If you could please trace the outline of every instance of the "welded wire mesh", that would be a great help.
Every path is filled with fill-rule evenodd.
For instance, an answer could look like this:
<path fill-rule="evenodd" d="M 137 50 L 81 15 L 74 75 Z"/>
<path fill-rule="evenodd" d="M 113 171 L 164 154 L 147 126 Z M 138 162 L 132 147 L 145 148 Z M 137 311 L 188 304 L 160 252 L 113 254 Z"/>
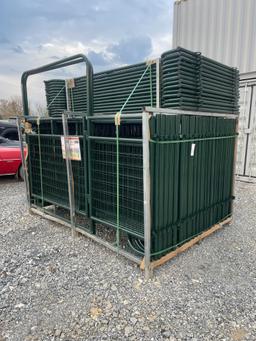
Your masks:
<path fill-rule="evenodd" d="M 150 118 L 150 163 L 152 239 L 151 250 L 152 258 L 158 258 L 172 249 L 197 235 L 231 214 L 233 165 L 236 128 L 236 120 L 219 117 L 210 117 L 179 115 L 167 115 L 157 114 Z M 109 120 L 91 120 L 89 129 L 80 139 L 82 161 L 72 161 L 75 189 L 75 202 L 76 212 L 88 213 L 89 218 L 117 228 L 117 149 L 114 123 Z M 119 213 L 120 219 L 119 228 L 126 233 L 131 246 L 140 253 L 144 252 L 143 162 L 142 137 L 142 120 L 126 119 L 120 124 L 119 151 Z M 29 173 L 31 196 L 40 205 L 54 204 L 59 207 L 69 208 L 67 177 L 65 161 L 62 156 L 60 135 L 41 133 L 51 126 L 52 132 L 61 132 L 61 120 L 49 119 L 39 126 L 35 125 L 34 132 L 27 135 L 29 150 Z M 69 122 L 70 130 L 79 134 L 84 129 L 79 121 Z"/>
<path fill-rule="evenodd" d="M 31 134 L 27 134 L 27 140 L 29 151 L 29 178 L 32 198 L 39 200 L 42 203 L 50 203 L 58 205 L 62 207 L 68 208 L 69 204 L 68 187 L 66 165 L 65 159 L 63 159 L 61 145 L 61 135 L 49 134 L 48 128 L 49 120 L 44 123 L 40 122 L 40 128 L 36 125 L 36 130 Z M 75 205 L 77 212 L 87 212 L 86 199 L 86 181 L 84 153 L 84 138 L 80 136 L 80 148 L 82 159 L 81 161 L 72 161 L 72 166 L 74 179 L 75 195 Z M 55 132 L 61 130 L 62 125 L 61 120 L 54 122 L 51 126 Z M 71 131 L 77 130 L 78 126 L 81 131 L 81 121 L 69 123 Z M 47 130 L 48 134 L 44 134 L 45 130 Z"/>
<path fill-rule="evenodd" d="M 120 229 L 124 230 L 134 235 L 143 237 L 144 233 L 143 204 L 143 170 L 142 147 L 142 142 L 122 142 L 122 137 L 141 137 L 141 122 L 138 130 L 138 124 L 124 124 L 121 130 L 121 137 L 119 149 L 119 188 L 120 210 Z M 97 218 L 116 226 L 117 220 L 117 187 L 116 189 L 117 173 L 116 142 L 107 140 L 107 136 L 105 140 L 92 140 L 91 143 L 90 155 L 91 159 L 92 215 Z M 113 135 L 115 130 L 114 123 L 108 125 L 107 130 L 104 125 L 94 127 L 94 133 L 99 136 L 105 133 L 108 137 Z"/>

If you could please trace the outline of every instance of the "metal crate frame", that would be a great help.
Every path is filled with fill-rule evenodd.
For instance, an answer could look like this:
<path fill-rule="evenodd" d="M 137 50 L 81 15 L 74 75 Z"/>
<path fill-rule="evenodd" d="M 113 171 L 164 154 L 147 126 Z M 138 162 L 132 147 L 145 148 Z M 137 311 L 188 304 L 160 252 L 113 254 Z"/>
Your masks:
<path fill-rule="evenodd" d="M 142 119 L 142 141 L 141 139 L 143 154 L 143 185 L 144 229 L 144 242 L 145 248 L 144 257 L 138 257 L 107 242 L 95 235 L 90 231 L 85 230 L 79 226 L 75 225 L 71 217 L 73 213 L 72 207 L 74 207 L 74 189 L 72 189 L 72 181 L 68 182 L 71 184 L 68 189 L 69 193 L 70 211 L 70 218 L 69 222 L 62 219 L 56 216 L 46 207 L 39 207 L 31 203 L 30 198 L 30 194 L 27 165 L 22 147 L 22 161 L 25 172 L 25 177 L 27 192 L 27 197 L 29 209 L 33 212 L 67 226 L 71 227 L 73 232 L 80 232 L 93 240 L 120 254 L 136 263 L 141 265 L 141 268 L 145 269 L 145 275 L 147 279 L 152 275 L 152 271 L 154 267 L 159 265 L 162 261 L 158 260 L 157 265 L 151 258 L 151 212 L 150 197 L 151 193 L 150 172 L 150 153 L 149 149 L 150 141 L 150 131 L 149 122 L 151 115 L 157 115 L 160 113 L 167 115 L 188 115 L 199 116 L 224 117 L 228 119 L 233 119 L 237 121 L 237 116 L 232 114 L 206 113 L 184 111 L 172 109 L 154 108 L 149 107 L 139 114 L 123 115 L 122 119 L 126 120 L 133 119 Z M 106 115 L 108 116 L 87 117 L 87 121 L 94 120 L 114 120 L 116 115 Z M 18 118 L 17 121 L 20 138 L 22 142 L 22 131 L 21 124 L 22 118 Z M 89 219 L 94 223 L 99 222 L 108 225 L 106 221 L 101 221 L 89 214 Z M 70 181 L 72 174 L 68 170 L 71 166 L 71 161 L 67 159 L 66 166 L 69 179 Z M 63 114 L 63 127 L 66 124 L 67 114 Z M 232 194 L 234 190 L 234 168 L 233 166 Z M 68 136 L 68 132 L 64 128 L 64 136 Z M 90 151 L 90 139 L 88 136 L 88 147 Z M 162 257 L 164 260 L 169 259 L 167 256 Z M 225 223 L 230 222 L 230 219 L 225 221 Z M 220 226 L 223 224 L 221 221 Z"/>

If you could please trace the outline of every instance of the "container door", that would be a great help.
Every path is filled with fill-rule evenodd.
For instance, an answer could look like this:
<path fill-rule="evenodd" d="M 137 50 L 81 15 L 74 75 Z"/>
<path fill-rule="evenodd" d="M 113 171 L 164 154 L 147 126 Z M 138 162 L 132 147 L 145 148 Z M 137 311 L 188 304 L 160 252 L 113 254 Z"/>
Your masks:
<path fill-rule="evenodd" d="M 236 174 L 242 176 L 244 176 L 246 171 L 246 166 L 247 146 L 248 134 L 250 110 L 252 90 L 252 87 L 245 84 L 244 86 L 240 87 L 240 104 L 239 127 L 238 145 L 237 150 L 237 157 Z"/>
<path fill-rule="evenodd" d="M 247 134 L 247 151 L 245 169 L 245 175 L 251 177 L 256 177 L 256 86 L 255 84 L 252 88 L 251 86 L 252 94 L 251 109 L 249 115 L 249 128 Z"/>

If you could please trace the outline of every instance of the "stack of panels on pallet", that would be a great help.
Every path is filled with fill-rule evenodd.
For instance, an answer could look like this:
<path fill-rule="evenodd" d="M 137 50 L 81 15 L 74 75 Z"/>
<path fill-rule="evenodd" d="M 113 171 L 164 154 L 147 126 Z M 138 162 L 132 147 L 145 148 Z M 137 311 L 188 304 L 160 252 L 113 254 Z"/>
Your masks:
<path fill-rule="evenodd" d="M 95 114 L 114 114 L 120 110 L 147 67 L 146 62 L 134 65 L 111 70 L 94 74 L 94 94 L 93 98 Z M 123 113 L 133 113 L 140 112 L 144 106 L 156 106 L 156 65 L 152 64 L 148 70 L 125 107 Z M 67 106 L 64 80 L 53 80 L 45 82 L 47 104 L 48 108 L 49 116 L 59 115 L 63 110 L 67 110 Z M 86 77 L 80 77 L 74 79 L 73 85 L 69 86 L 68 91 L 70 109 L 75 112 L 86 113 L 87 109 L 87 88 Z"/>
<path fill-rule="evenodd" d="M 205 111 L 214 112 L 238 113 L 239 87 L 239 73 L 237 69 L 229 67 L 201 55 L 200 53 L 192 52 L 182 48 L 177 49 L 166 52 L 161 56 L 162 81 L 161 86 L 161 106 L 167 108 L 177 108 L 187 110 Z"/>
<path fill-rule="evenodd" d="M 133 90 L 138 81 L 144 72 L 147 66 L 145 63 L 138 64 L 108 71 L 99 73 L 94 75 L 94 113 L 112 114 L 119 111 Z M 156 65 L 152 64 L 149 68 L 127 104 L 123 112 L 126 113 L 136 113 L 140 112 L 144 106 L 156 106 Z"/>
<path fill-rule="evenodd" d="M 192 52 L 182 48 L 177 49 L 165 52 L 161 57 L 161 107 L 168 108 L 176 108 L 186 110 L 216 112 L 237 113 L 239 109 L 238 105 L 239 95 L 239 74 L 237 69 L 229 67 L 203 56 L 200 53 Z M 146 62 L 129 66 L 98 73 L 94 74 L 94 89 L 93 96 L 94 114 L 113 114 L 119 111 L 129 96 L 136 84 L 147 67 Z M 133 113 L 140 112 L 144 106 L 156 106 L 156 64 L 152 64 L 143 78 L 123 111 L 125 113 Z M 64 80 L 54 80 L 45 82 L 48 110 L 50 116 L 59 115 L 62 111 L 67 109 L 67 105 Z M 79 112 L 83 114 L 87 113 L 87 88 L 86 77 L 74 78 L 73 86 L 70 86 L 68 90 L 68 100 L 70 109 L 75 112 Z"/>

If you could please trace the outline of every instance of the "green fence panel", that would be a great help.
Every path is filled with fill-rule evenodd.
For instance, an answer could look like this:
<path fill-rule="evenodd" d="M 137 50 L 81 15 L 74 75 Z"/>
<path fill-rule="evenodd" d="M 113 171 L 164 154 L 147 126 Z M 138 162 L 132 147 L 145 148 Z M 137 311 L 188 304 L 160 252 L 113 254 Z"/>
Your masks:
<path fill-rule="evenodd" d="M 33 132 L 26 135 L 28 147 L 29 169 L 29 177 L 31 194 L 31 198 L 36 200 L 36 202 L 52 203 L 64 208 L 69 208 L 68 185 L 67 181 L 66 162 L 62 155 L 61 142 L 61 135 L 63 135 L 62 124 L 61 119 L 57 120 L 42 120 L 38 126 L 35 120 L 31 118 Z M 79 135 L 81 156 L 82 161 L 72 161 L 72 166 L 74 179 L 75 199 L 75 207 L 77 212 L 86 214 L 88 210 L 87 198 L 86 197 L 87 190 L 86 163 L 85 159 L 86 155 L 86 146 L 83 134 L 83 121 L 73 119 L 69 124 L 69 130 L 71 135 Z"/>

